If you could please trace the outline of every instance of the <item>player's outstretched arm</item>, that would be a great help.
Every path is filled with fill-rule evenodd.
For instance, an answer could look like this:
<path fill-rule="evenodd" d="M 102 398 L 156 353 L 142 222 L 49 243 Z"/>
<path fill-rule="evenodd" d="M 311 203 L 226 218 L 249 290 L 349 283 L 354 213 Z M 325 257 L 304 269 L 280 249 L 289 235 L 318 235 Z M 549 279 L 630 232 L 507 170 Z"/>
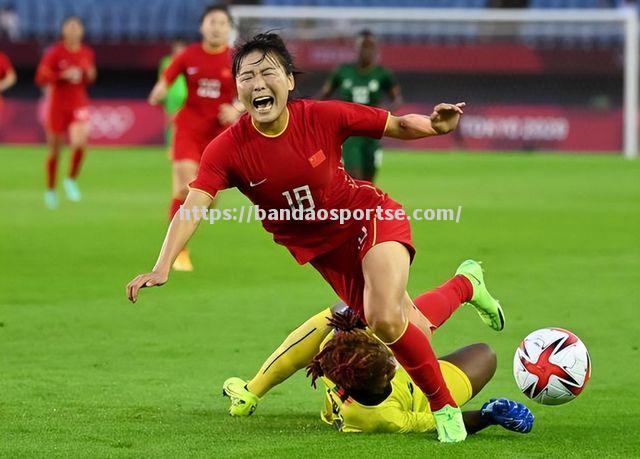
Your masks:
<path fill-rule="evenodd" d="M 152 89 L 148 97 L 148 103 L 151 105 L 158 105 L 161 101 L 165 99 L 168 89 L 169 85 L 167 81 L 164 77 L 160 77 Z"/>
<path fill-rule="evenodd" d="M 454 130 L 457 126 L 466 104 L 462 102 L 455 104 L 440 103 L 435 107 L 433 113 L 429 116 L 415 114 L 411 114 L 400 116 L 395 116 L 391 115 L 383 136 L 407 140 L 412 140 L 432 136 L 445 134 Z"/>
<path fill-rule="evenodd" d="M 181 212 L 176 213 L 169 227 L 156 263 L 151 272 L 138 275 L 126 285 L 128 299 L 135 303 L 141 288 L 163 285 L 168 279 L 170 268 L 178 254 L 186 244 L 195 231 L 203 214 L 202 209 L 208 209 L 212 202 L 212 197 L 202 192 L 191 190 L 188 195 L 183 206 L 188 211 L 187 218 L 181 218 Z M 194 209 L 199 210 L 194 213 Z"/>

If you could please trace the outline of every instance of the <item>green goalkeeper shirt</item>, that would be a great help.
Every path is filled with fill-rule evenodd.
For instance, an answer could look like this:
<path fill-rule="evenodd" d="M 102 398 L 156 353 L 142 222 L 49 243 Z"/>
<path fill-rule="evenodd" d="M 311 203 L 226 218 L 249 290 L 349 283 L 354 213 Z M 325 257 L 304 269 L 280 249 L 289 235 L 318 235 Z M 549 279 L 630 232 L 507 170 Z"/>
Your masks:
<path fill-rule="evenodd" d="M 334 71 L 330 78 L 332 88 L 339 89 L 340 99 L 345 101 L 374 106 L 379 106 L 382 93 L 388 93 L 397 83 L 393 74 L 391 71 L 380 66 L 376 65 L 365 71 L 358 70 L 357 64 L 343 64 Z"/>
<path fill-rule="evenodd" d="M 175 114 L 183 105 L 187 96 L 187 86 L 185 77 L 181 73 L 175 80 L 169 89 L 163 103 L 165 110 L 169 115 Z M 172 56 L 168 55 L 162 58 L 160 62 L 159 75 L 161 75 L 166 67 L 168 67 L 172 60 Z"/>

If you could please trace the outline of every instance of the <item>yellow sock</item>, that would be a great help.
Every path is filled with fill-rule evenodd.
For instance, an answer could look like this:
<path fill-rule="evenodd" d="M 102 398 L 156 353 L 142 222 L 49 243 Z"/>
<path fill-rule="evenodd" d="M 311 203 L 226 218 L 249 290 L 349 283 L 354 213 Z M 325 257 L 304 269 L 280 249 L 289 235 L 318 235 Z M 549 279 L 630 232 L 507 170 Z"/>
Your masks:
<path fill-rule="evenodd" d="M 256 375 L 247 385 L 247 389 L 260 398 L 271 389 L 285 380 L 299 370 L 309 364 L 314 356 L 318 353 L 320 345 L 331 330 L 327 319 L 331 317 L 331 309 L 326 309 L 312 317 L 292 332 L 264 363 Z"/>

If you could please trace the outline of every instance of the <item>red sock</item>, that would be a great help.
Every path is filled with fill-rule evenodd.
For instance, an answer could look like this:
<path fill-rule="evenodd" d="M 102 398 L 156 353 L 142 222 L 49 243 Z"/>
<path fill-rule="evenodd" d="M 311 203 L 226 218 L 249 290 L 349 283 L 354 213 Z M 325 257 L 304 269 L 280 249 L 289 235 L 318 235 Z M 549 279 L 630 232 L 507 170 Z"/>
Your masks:
<path fill-rule="evenodd" d="M 414 304 L 433 325 L 433 329 L 440 327 L 453 313 L 461 304 L 471 299 L 473 294 L 473 287 L 470 281 L 464 275 L 457 275 L 452 278 L 437 288 L 424 293 L 414 299 Z"/>
<path fill-rule="evenodd" d="M 69 177 L 70 178 L 75 180 L 80 170 L 80 168 L 84 155 L 84 148 L 79 147 L 73 150 L 71 159 Z"/>
<path fill-rule="evenodd" d="M 414 382 L 427 396 L 432 412 L 440 409 L 447 404 L 457 407 L 444 380 L 439 364 L 427 336 L 417 327 L 410 322 L 405 332 L 398 340 L 389 346 L 398 361 L 409 374 Z"/>
<path fill-rule="evenodd" d="M 175 198 L 173 198 L 170 205 L 169 218 L 170 222 L 173 218 L 175 214 L 179 210 L 180 206 L 184 203 L 184 200 Z"/>
<path fill-rule="evenodd" d="M 48 189 L 55 189 L 58 158 L 58 152 L 51 152 L 48 156 L 46 160 L 47 183 Z"/>

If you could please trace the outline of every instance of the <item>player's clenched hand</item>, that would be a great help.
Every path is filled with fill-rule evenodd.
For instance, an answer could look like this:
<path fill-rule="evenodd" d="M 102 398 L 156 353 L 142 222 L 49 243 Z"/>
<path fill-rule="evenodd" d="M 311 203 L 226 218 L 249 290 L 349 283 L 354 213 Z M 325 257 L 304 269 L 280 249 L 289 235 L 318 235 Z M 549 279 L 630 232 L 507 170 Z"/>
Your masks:
<path fill-rule="evenodd" d="M 126 287 L 128 300 L 134 303 L 137 301 L 138 293 L 141 288 L 160 286 L 167 282 L 168 278 L 168 274 L 154 271 L 149 273 L 139 275 L 129 282 Z"/>
<path fill-rule="evenodd" d="M 455 129 L 457 126 L 466 104 L 463 102 L 454 104 L 443 103 L 436 105 L 433 112 L 430 116 L 432 126 L 438 134 L 445 134 Z"/>

